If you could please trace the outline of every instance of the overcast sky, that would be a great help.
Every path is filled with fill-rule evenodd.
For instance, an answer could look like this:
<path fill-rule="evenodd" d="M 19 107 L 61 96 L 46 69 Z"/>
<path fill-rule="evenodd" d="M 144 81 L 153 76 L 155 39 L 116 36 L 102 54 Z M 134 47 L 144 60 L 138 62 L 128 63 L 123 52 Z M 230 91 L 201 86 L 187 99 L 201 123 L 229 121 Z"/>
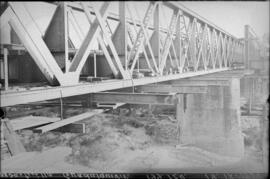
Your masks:
<path fill-rule="evenodd" d="M 224 1 L 218 1 L 206 2 L 208 1 L 198 2 L 187 1 L 183 2 L 179 2 L 188 8 L 194 11 L 198 14 L 204 17 L 215 24 L 231 34 L 237 37 L 244 37 L 244 24 L 248 24 L 252 27 L 260 38 L 264 33 L 269 33 L 269 1 L 265 2 L 259 2 L 253 1 L 249 2 L 231 1 L 228 2 Z"/>

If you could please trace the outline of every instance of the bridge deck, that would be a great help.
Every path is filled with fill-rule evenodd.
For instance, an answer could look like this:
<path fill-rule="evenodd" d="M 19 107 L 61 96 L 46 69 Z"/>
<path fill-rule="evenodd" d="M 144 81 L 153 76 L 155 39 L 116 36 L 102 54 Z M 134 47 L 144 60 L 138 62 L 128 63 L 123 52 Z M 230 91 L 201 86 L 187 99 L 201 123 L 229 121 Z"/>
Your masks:
<path fill-rule="evenodd" d="M 87 82 L 76 85 L 70 86 L 48 87 L 40 87 L 40 89 L 33 89 L 29 88 L 28 90 L 16 91 L 9 90 L 5 91 L 1 91 L 1 95 L 0 106 L 2 107 L 15 105 L 46 100 L 54 99 L 63 97 L 67 97 L 86 94 L 90 93 L 110 90 L 123 88 L 148 84 L 180 79 L 185 78 L 214 73 L 230 70 L 229 68 L 224 68 L 218 69 L 213 70 L 192 72 L 187 72 L 180 74 L 172 74 L 164 76 L 151 77 L 147 77 L 136 79 L 120 80 L 114 79 L 116 80 L 108 80 L 100 82 L 92 83 Z"/>

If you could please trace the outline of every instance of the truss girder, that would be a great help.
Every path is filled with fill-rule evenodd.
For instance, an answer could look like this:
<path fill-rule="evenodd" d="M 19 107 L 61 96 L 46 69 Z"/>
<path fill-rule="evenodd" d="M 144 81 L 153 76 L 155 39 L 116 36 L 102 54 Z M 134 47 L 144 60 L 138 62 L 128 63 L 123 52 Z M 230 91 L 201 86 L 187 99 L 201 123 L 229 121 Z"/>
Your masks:
<path fill-rule="evenodd" d="M 113 15 L 109 12 L 110 2 L 104 2 L 99 9 L 92 3 L 85 3 L 67 2 L 67 26 L 74 34 L 66 34 L 67 40 L 73 44 L 75 49 L 75 56 L 70 60 L 68 55 L 64 58 L 65 62 L 70 61 L 69 67 L 63 72 L 57 63 L 52 53 L 44 41 L 43 36 L 30 13 L 25 7 L 24 2 L 10 2 L 9 6 L 3 14 L 10 14 L 9 19 L 5 20 L 1 19 L 2 22 L 7 22 L 14 30 L 27 50 L 50 83 L 57 81 L 62 86 L 76 84 L 79 82 L 80 73 L 86 62 L 92 49 L 92 45 L 97 42 L 103 53 L 115 78 L 131 79 L 135 68 L 140 58 L 140 54 L 143 53 L 146 63 L 146 68 L 157 75 L 169 75 L 168 70 L 173 69 L 175 73 L 181 73 L 201 71 L 231 67 L 233 62 L 243 60 L 244 44 L 238 39 L 185 8 L 172 2 L 150 2 L 146 10 L 142 19 L 135 18 L 128 8 L 123 9 L 123 12 L 127 10 L 129 15 L 125 21 L 121 22 L 125 29 L 123 36 L 131 48 L 130 50 L 121 50 L 121 55 L 125 54 L 125 63 L 120 61 L 120 56 L 117 50 L 122 45 L 115 45 L 116 41 L 112 38 L 114 31 L 108 19 L 119 20 L 118 15 Z M 173 11 L 173 15 L 168 20 L 169 23 L 166 29 L 160 27 L 159 23 L 154 27 L 155 35 L 152 37 L 149 32 L 154 31 L 150 21 L 158 21 L 161 15 L 158 9 L 161 5 Z M 90 26 L 82 27 L 79 22 L 78 13 L 84 14 Z M 161 35 L 165 36 L 165 40 L 161 40 Z M 159 42 L 158 46 L 150 42 Z M 69 33 L 68 29 L 61 33 Z M 253 49 L 254 44 L 248 47 Z M 170 68 L 165 66 L 170 64 Z M 159 38 L 154 40 L 150 38 Z M 153 48 L 159 48 L 158 51 Z M 2 14 L 1 18 L 5 18 Z M 138 64 L 137 69 L 140 70 Z"/>

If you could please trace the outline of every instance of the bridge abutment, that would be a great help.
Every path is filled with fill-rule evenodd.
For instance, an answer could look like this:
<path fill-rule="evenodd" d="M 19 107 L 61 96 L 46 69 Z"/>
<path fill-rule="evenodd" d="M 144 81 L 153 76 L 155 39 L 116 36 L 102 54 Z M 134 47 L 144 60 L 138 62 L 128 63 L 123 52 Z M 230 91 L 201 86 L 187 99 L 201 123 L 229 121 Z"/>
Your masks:
<path fill-rule="evenodd" d="M 227 78 L 229 86 L 208 86 L 207 93 L 193 94 L 187 94 L 186 100 L 186 104 L 177 106 L 177 117 L 180 118 L 181 131 L 180 142 L 183 144 L 188 144 L 219 154 L 234 157 L 242 157 L 244 153 L 244 141 L 241 133 L 240 110 L 240 82 L 239 78 Z"/>

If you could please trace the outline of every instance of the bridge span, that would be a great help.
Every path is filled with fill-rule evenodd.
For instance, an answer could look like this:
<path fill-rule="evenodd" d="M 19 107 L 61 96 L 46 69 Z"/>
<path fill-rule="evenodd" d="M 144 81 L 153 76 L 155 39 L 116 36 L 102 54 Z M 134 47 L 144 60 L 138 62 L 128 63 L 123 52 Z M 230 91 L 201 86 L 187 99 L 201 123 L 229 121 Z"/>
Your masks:
<path fill-rule="evenodd" d="M 246 76 L 251 76 L 257 70 L 253 67 L 253 61 L 262 58 L 256 36 L 250 26 L 243 27 L 244 38 L 238 38 L 234 36 L 177 2 L 140 2 L 141 9 L 137 9 L 133 2 L 107 2 L 7 2 L 2 4 L 0 20 L 1 30 L 1 55 L 0 64 L 1 86 L 0 107 L 6 110 L 10 107 L 32 104 L 37 104 L 42 101 L 60 99 L 59 105 L 61 113 L 60 120 L 34 129 L 35 132 L 43 133 L 77 122 L 98 113 L 104 112 L 106 108 L 67 118 L 63 115 L 64 111 L 63 98 L 77 98 L 86 103 L 88 107 L 96 109 L 98 105 L 107 104 L 126 104 L 175 105 L 177 125 L 180 131 L 180 144 L 191 144 L 209 151 L 232 157 L 242 157 L 244 153 L 244 140 L 241 132 L 240 109 L 240 91 L 247 88 L 246 83 L 242 86 L 240 82 Z M 20 153 L 20 147 L 14 147 L 12 153 Z"/>

